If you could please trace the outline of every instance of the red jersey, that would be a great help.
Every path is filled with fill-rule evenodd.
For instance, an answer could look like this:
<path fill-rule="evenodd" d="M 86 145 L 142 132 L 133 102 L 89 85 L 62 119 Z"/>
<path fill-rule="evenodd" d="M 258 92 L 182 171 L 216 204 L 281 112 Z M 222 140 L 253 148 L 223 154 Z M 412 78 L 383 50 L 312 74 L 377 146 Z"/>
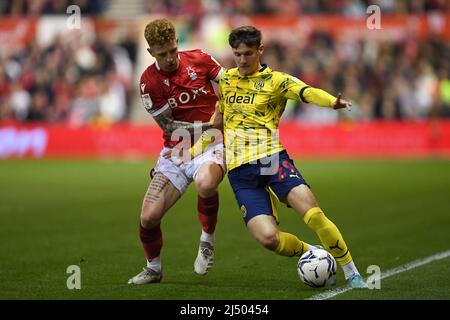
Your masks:
<path fill-rule="evenodd" d="M 217 99 L 212 85 L 211 80 L 218 82 L 223 69 L 212 57 L 201 50 L 179 51 L 179 65 L 178 70 L 170 73 L 162 71 L 156 62 L 148 67 L 143 73 L 140 80 L 140 90 L 141 96 L 145 109 L 153 116 L 157 116 L 169 108 L 171 108 L 174 120 L 189 122 L 199 121 L 207 123 L 214 112 Z M 164 146 L 171 147 L 178 142 L 170 140 L 170 136 L 163 134 L 164 142 Z"/>

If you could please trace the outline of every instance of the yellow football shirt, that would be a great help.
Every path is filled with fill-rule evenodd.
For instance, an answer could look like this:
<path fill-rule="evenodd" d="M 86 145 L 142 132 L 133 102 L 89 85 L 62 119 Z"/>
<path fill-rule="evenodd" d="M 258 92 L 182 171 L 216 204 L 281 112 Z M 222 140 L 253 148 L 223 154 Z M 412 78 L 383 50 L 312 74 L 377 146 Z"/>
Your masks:
<path fill-rule="evenodd" d="M 297 100 L 302 99 L 301 94 L 308 86 L 300 80 L 290 75 L 276 71 L 272 71 L 269 67 L 265 66 L 257 72 L 248 76 L 242 76 L 236 68 L 230 69 L 223 73 L 219 82 L 219 109 L 224 117 L 224 139 L 226 152 L 227 168 L 230 170 L 244 164 L 252 162 L 285 149 L 279 140 L 277 131 L 280 119 L 285 108 L 287 99 Z"/>

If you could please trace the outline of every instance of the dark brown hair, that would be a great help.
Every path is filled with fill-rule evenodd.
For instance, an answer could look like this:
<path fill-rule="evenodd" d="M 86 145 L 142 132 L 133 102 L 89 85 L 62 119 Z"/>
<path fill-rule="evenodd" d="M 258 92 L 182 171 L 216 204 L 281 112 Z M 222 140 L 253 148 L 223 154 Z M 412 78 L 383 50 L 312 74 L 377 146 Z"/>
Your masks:
<path fill-rule="evenodd" d="M 234 29 L 230 34 L 228 40 L 231 47 L 235 49 L 242 43 L 250 47 L 259 47 L 261 44 L 262 34 L 261 36 L 261 31 L 252 26 L 243 26 Z"/>

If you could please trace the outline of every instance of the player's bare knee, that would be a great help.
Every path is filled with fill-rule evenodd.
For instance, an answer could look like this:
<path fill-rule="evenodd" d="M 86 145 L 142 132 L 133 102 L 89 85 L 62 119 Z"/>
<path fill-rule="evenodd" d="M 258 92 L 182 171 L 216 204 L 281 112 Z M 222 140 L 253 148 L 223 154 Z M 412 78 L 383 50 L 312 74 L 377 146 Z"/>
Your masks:
<path fill-rule="evenodd" d="M 267 249 L 272 251 L 276 249 L 278 246 L 279 242 L 279 238 L 277 233 L 265 233 L 257 236 L 257 240 Z"/>
<path fill-rule="evenodd" d="M 150 229 L 157 226 L 159 223 L 160 225 L 161 218 L 160 220 L 159 215 L 156 214 L 150 210 L 145 211 L 144 209 L 143 211 L 142 209 L 140 218 L 141 224 L 144 228 Z"/>
<path fill-rule="evenodd" d="M 209 197 L 215 194 L 218 186 L 217 182 L 210 178 L 205 178 L 203 179 L 197 179 L 195 183 L 196 184 L 196 188 L 200 196 L 204 197 L 205 198 Z"/>

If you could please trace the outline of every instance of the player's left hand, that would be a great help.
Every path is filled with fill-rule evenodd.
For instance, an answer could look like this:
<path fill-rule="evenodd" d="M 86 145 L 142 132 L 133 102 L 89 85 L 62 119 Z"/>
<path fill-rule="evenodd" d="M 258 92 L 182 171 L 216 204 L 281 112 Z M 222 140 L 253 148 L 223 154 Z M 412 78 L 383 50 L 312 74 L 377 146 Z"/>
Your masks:
<path fill-rule="evenodd" d="M 342 99 L 342 95 L 343 94 L 339 93 L 336 100 L 335 101 L 332 105 L 333 109 L 340 109 L 345 108 L 349 111 L 351 111 L 352 105 L 352 103 L 346 100 Z"/>

